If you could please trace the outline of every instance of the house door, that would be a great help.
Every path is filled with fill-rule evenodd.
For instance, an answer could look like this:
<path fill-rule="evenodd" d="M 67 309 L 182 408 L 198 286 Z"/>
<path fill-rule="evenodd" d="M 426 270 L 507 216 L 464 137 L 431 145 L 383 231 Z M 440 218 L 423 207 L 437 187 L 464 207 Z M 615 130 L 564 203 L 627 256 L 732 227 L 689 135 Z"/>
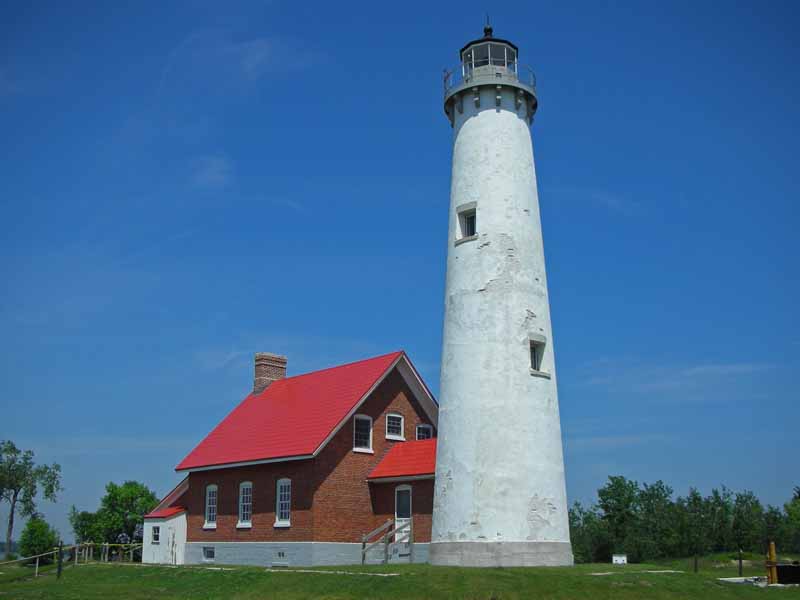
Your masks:
<path fill-rule="evenodd" d="M 408 485 L 400 485 L 395 490 L 395 527 L 396 529 L 404 525 L 411 523 L 412 513 L 412 488 Z M 395 543 L 404 542 L 407 547 L 409 538 L 409 528 L 408 528 L 399 533 L 395 534 Z"/>

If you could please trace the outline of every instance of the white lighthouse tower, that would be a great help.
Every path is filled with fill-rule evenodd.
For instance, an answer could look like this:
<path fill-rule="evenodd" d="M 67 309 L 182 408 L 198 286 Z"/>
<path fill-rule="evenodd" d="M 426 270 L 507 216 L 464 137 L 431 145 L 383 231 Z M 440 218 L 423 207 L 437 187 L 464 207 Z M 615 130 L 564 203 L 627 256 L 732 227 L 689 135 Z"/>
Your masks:
<path fill-rule="evenodd" d="M 474 566 L 572 565 L 556 377 L 543 244 L 530 129 L 537 103 L 533 74 L 518 63 L 518 48 L 511 42 L 495 38 L 488 25 L 483 38 L 468 43 L 460 52 L 461 65 L 445 77 L 445 111 L 453 128 L 453 152 L 435 493 L 430 557 L 432 564 Z"/>

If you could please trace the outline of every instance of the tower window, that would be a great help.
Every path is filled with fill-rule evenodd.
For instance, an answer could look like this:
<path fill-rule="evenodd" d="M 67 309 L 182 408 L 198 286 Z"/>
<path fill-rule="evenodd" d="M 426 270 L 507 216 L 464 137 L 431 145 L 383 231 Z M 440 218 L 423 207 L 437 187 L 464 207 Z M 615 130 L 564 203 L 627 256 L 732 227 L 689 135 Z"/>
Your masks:
<path fill-rule="evenodd" d="M 462 225 L 462 237 L 468 237 L 476 235 L 476 215 L 474 210 L 472 211 L 466 212 L 461 215 Z"/>
<path fill-rule="evenodd" d="M 474 239 L 477 233 L 476 202 L 470 202 L 457 207 L 456 210 L 458 222 L 457 221 L 456 243 L 460 243 L 462 241 L 466 241 L 470 239 Z"/>
<path fill-rule="evenodd" d="M 538 372 L 542 371 L 542 363 L 545 346 L 545 341 L 536 339 L 538 340 L 530 339 L 530 365 L 532 370 Z"/>

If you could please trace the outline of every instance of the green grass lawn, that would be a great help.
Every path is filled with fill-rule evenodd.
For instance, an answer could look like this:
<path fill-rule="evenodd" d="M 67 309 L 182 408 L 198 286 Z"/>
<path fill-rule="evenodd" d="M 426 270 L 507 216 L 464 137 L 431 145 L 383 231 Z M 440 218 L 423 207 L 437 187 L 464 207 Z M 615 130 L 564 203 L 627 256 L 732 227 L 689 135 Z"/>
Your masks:
<path fill-rule="evenodd" d="M 319 571 L 343 570 L 362 573 L 398 573 L 392 577 L 381 577 L 327 573 L 297 573 L 287 569 L 277 572 L 254 567 L 232 567 L 228 570 L 211 570 L 200 567 L 158 567 L 135 565 L 93 564 L 68 567 L 58 581 L 54 575 L 5 583 L 0 575 L 0 599 L 109 599 L 116 600 L 139 599 L 153 600 L 221 598 L 240 599 L 293 599 L 302 598 L 347 599 L 387 598 L 392 599 L 443 599 L 510 600 L 524 598 L 571 600 L 586 599 L 699 599 L 706 600 L 760 597 L 766 594 L 783 598 L 800 598 L 800 588 L 764 589 L 718 583 L 717 577 L 736 576 L 736 566 L 724 557 L 702 561 L 700 573 L 691 572 L 691 561 L 686 559 L 654 565 L 633 565 L 614 567 L 608 564 L 580 565 L 570 568 L 473 569 L 408 565 L 327 568 L 314 568 Z M 650 574 L 638 571 L 666 569 L 686 570 L 682 573 Z M 745 575 L 763 575 L 763 568 L 755 564 L 745 570 Z M 591 576 L 592 572 L 615 572 L 607 576 Z"/>

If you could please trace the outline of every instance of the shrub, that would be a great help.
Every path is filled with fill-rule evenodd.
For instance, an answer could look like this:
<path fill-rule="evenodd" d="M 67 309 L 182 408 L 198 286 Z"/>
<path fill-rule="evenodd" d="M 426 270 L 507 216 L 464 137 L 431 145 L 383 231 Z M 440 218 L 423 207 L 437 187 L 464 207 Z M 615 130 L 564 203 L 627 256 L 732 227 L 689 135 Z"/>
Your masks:
<path fill-rule="evenodd" d="M 20 537 L 19 544 L 19 548 L 20 554 L 24 557 L 38 555 L 49 551 L 58 545 L 59 539 L 58 533 L 43 519 L 39 517 L 32 517 L 28 521 Z M 45 557 L 49 560 L 53 557 Z"/>

